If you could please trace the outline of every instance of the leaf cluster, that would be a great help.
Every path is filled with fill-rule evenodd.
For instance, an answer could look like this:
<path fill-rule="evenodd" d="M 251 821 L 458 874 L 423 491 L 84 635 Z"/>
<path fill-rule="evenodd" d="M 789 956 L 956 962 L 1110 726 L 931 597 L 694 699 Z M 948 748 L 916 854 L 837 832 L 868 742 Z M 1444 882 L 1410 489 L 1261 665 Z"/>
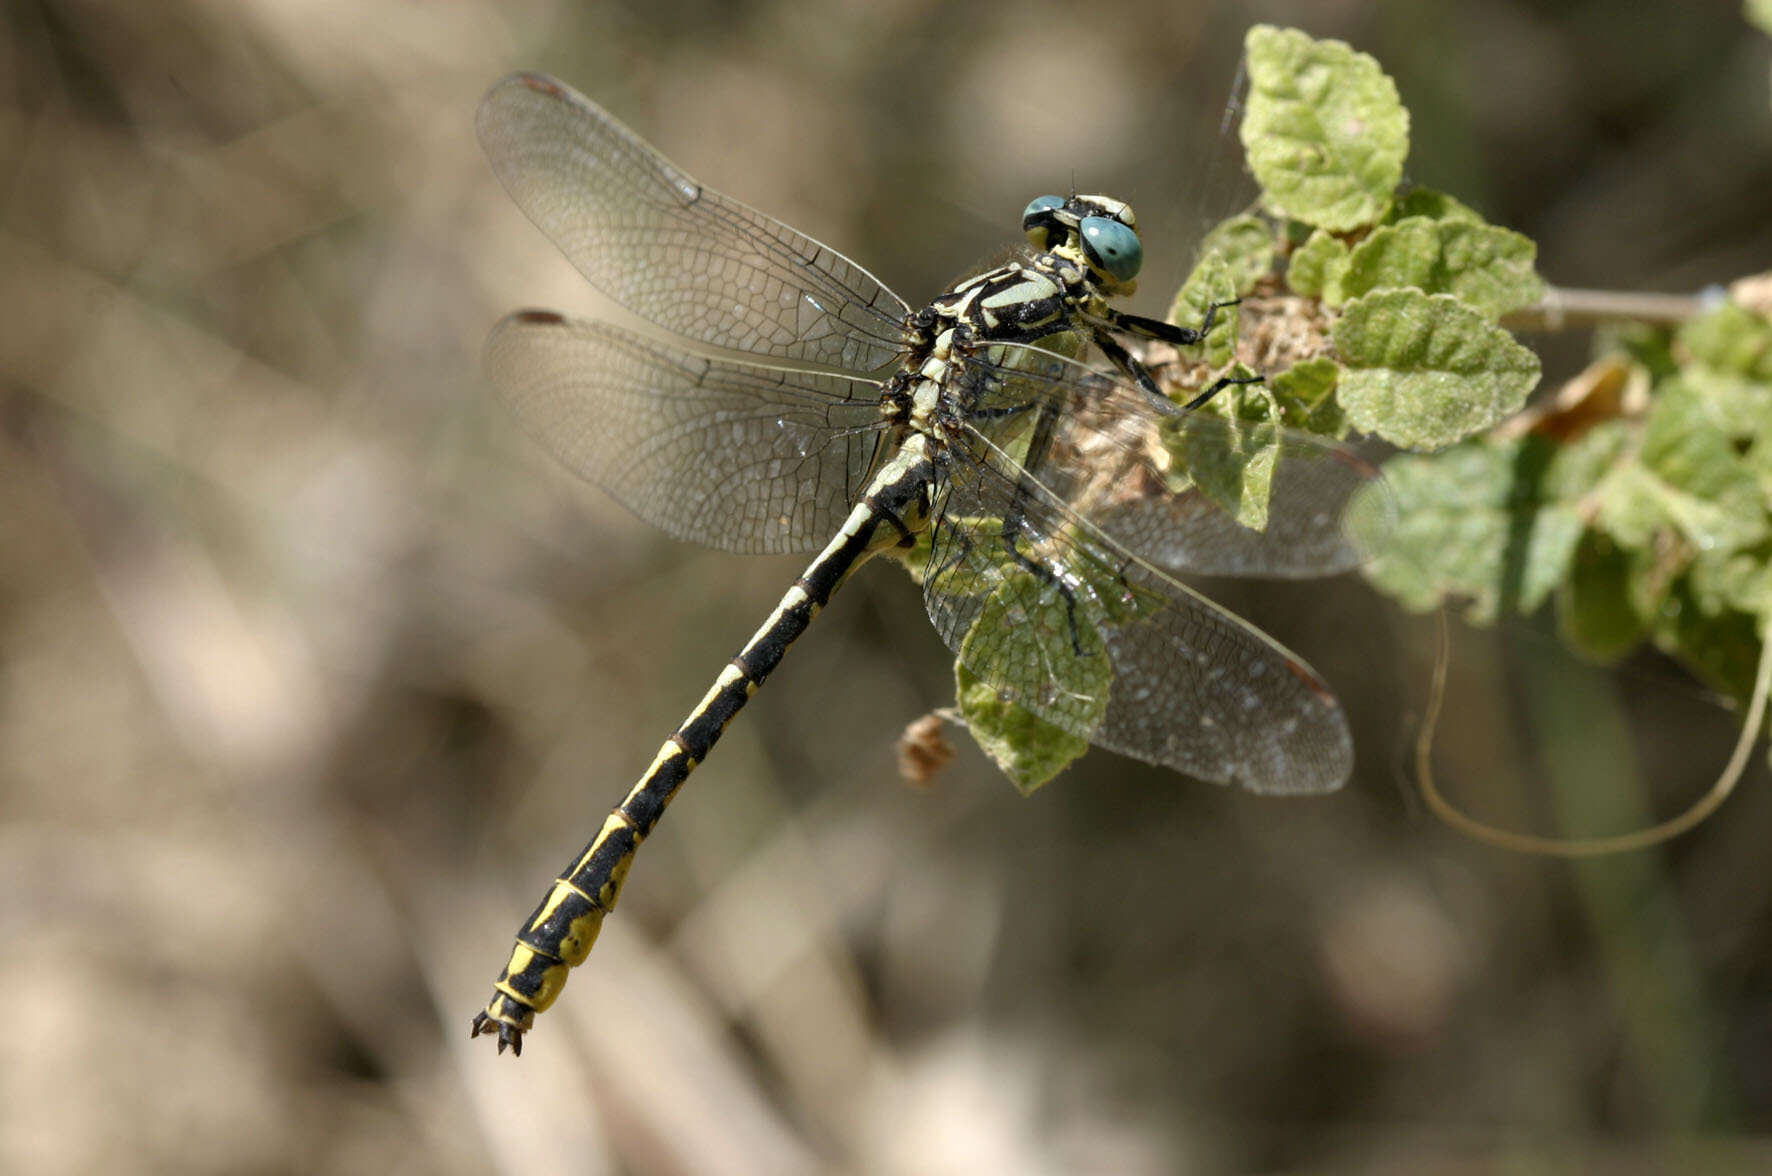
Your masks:
<path fill-rule="evenodd" d="M 1212 323 L 1195 354 L 1212 375 L 1266 375 L 1265 383 L 1228 388 L 1203 408 L 1232 422 L 1209 443 L 1185 427 L 1166 434 L 1172 491 L 1198 490 L 1253 530 L 1265 528 L 1281 427 L 1341 437 L 1354 428 L 1414 449 L 1443 446 L 1491 426 L 1518 410 L 1539 378 L 1538 360 L 1496 323 L 1501 314 L 1541 297 L 1533 244 L 1440 192 L 1400 190 L 1410 122 L 1393 83 L 1372 59 L 1337 41 L 1318 41 L 1298 32 L 1257 25 L 1245 39 L 1250 91 L 1241 133 L 1250 168 L 1262 186 L 1260 208 L 1221 222 L 1203 240 L 1199 261 L 1172 303 L 1170 321 L 1194 327 Z M 957 668 L 960 711 L 976 740 L 1025 791 L 1037 787 L 1087 748 L 1084 742 L 1039 722 Z"/>
<path fill-rule="evenodd" d="M 1313 39 L 1299 31 L 1256 25 L 1245 38 L 1250 90 L 1240 134 L 1251 170 L 1261 186 L 1259 209 L 1224 221 L 1207 235 L 1200 261 L 1178 295 L 1170 318 L 1194 322 L 1207 304 L 1228 297 L 1247 299 L 1244 317 L 1263 316 L 1253 367 L 1266 373 L 1277 416 L 1290 426 L 1340 436 L 1351 428 L 1409 449 L 1438 449 L 1496 425 L 1520 408 L 1540 377 L 1538 359 L 1497 322 L 1503 314 L 1539 301 L 1545 288 L 1534 270 L 1536 245 L 1518 233 L 1492 224 L 1452 196 L 1426 189 L 1402 190 L 1410 122 L 1394 84 L 1374 59 L 1338 41 Z M 1208 362 L 1219 362 L 1208 340 Z"/>
<path fill-rule="evenodd" d="M 1540 377 L 1539 359 L 1504 327 L 1503 317 L 1544 298 L 1534 243 L 1442 192 L 1403 186 L 1410 122 L 1394 84 L 1374 59 L 1342 43 L 1259 25 L 1245 39 L 1250 88 L 1240 136 L 1261 193 L 1258 206 L 1213 228 L 1171 309 L 1170 321 L 1196 327 L 1221 306 L 1198 354 L 1211 373 L 1264 373 L 1266 383 L 1226 389 L 1205 408 L 1232 420 L 1234 444 L 1200 453 L 1179 430 L 1170 447 L 1173 490 L 1192 485 L 1256 530 L 1265 526 L 1278 427 L 1342 437 L 1355 430 L 1406 450 L 1384 467 L 1396 511 L 1394 527 L 1366 575 L 1407 609 L 1428 610 L 1457 599 L 1477 624 L 1554 602 L 1563 638 L 1584 656 L 1609 661 L 1650 640 L 1719 688 L 1746 697 L 1772 604 L 1772 316 L 1727 302 L 1673 332 L 1631 327 L 1607 335 L 1600 359 L 1545 407 L 1522 412 Z M 960 671 L 960 708 L 976 738 L 1029 791 L 1082 752 L 1084 746 L 1030 718 Z"/>
<path fill-rule="evenodd" d="M 1521 417 L 1514 427 L 1435 455 L 1398 458 L 1386 467 L 1401 507 L 1398 528 L 1388 549 L 1367 571 L 1373 583 L 1412 609 L 1432 608 L 1452 598 L 1469 601 L 1468 617 L 1481 624 L 1553 601 L 1565 643 L 1589 659 L 1611 662 L 1650 640 L 1715 687 L 1745 700 L 1750 690 L 1766 619 L 1772 612 L 1772 320 L 1726 302 L 1672 332 L 1639 328 L 1615 333 L 1605 353 L 1543 409 Z"/>

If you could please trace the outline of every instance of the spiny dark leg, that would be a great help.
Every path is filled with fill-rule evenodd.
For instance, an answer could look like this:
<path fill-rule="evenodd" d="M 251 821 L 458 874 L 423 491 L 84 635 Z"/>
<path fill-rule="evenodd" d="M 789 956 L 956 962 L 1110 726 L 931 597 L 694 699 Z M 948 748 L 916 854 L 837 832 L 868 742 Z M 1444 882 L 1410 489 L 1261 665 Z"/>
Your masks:
<path fill-rule="evenodd" d="M 1035 406 L 1034 400 L 1017 405 L 987 409 L 972 409 L 966 414 L 969 420 L 1000 420 L 1022 413 Z"/>
<path fill-rule="evenodd" d="M 1090 326 L 1091 335 L 1095 344 L 1114 366 L 1133 381 L 1149 396 L 1160 403 L 1167 409 L 1172 402 L 1161 391 L 1146 366 L 1134 356 L 1105 329 L 1098 326 Z"/>
<path fill-rule="evenodd" d="M 1185 404 L 1183 409 L 1190 410 L 1197 409 L 1209 401 L 1220 391 L 1226 387 L 1236 385 L 1257 384 L 1265 382 L 1265 377 L 1260 375 L 1243 377 L 1222 377 Z"/>
<path fill-rule="evenodd" d="M 1152 318 L 1110 311 L 1108 321 L 1111 329 L 1180 346 L 1190 346 L 1198 344 L 1207 336 L 1215 322 L 1218 311 L 1223 308 L 1240 304 L 1241 298 L 1212 303 L 1208 307 L 1201 325 L 1198 329 L 1181 326 Z"/>
<path fill-rule="evenodd" d="M 1202 341 L 1210 331 L 1221 308 L 1238 305 L 1241 298 L 1212 303 L 1208 307 L 1201 325 L 1198 329 L 1184 327 L 1140 316 L 1117 314 L 1111 320 L 1114 327 L 1129 334 L 1139 335 L 1181 346 L 1193 345 Z M 1264 377 L 1258 375 L 1246 377 L 1222 377 L 1182 406 L 1187 410 L 1197 409 L 1209 401 L 1219 392 L 1229 386 L 1264 382 Z M 1097 344 L 1113 359 L 1112 352 L 1101 342 L 1098 331 Z"/>

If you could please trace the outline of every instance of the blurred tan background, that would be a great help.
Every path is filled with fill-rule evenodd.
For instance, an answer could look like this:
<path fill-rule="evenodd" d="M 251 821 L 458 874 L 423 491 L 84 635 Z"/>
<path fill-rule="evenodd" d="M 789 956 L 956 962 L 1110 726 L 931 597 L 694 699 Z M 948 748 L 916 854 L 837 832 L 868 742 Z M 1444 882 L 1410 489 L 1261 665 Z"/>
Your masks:
<path fill-rule="evenodd" d="M 1075 185 L 1134 202 L 1152 260 L 1136 310 L 1161 315 L 1202 226 L 1246 195 L 1213 140 L 1246 25 L 1259 18 L 1353 40 L 1397 76 L 1415 125 L 1411 174 L 1536 237 L 1555 283 L 1688 291 L 1772 265 L 1770 55 L 1731 2 L 952 5 L 927 1 L 563 4 L 9 0 L 0 36 L 0 985 L 12 1010 L 0 1049 L 0 1170 L 11 1172 L 1760 1172 L 1772 1170 L 1772 814 L 1763 759 L 1717 819 L 1665 850 L 1579 866 L 1511 857 L 1461 841 L 1418 811 L 1399 768 L 1422 696 L 1428 634 L 1356 582 L 1227 586 L 1222 597 L 1315 661 L 1354 715 L 1362 768 L 1340 795 L 1285 802 L 1232 794 L 1098 753 L 1026 801 L 969 748 L 925 791 L 898 781 L 892 740 L 911 718 L 952 701 L 950 663 L 902 574 L 870 568 L 819 621 L 649 841 L 617 918 L 517 1062 L 466 1036 L 520 920 L 797 571 L 800 561 L 731 557 L 675 544 L 559 474 L 485 403 L 475 365 L 487 327 L 519 304 L 595 313 L 596 298 L 496 188 L 472 138 L 478 96 L 511 68 L 550 70 L 597 98 L 697 177 L 834 244 L 917 304 L 1008 243 L 1028 198 Z M 1570 663 L 1531 625 L 1460 640 L 1441 756 L 1451 786 L 1480 815 L 1545 832 L 1612 832 L 1676 810 L 1705 787 L 1727 754 L 1734 718 L 1653 659 L 1604 673 Z M 1543 340 L 1553 379 L 1574 370 L 1585 340 Z"/>

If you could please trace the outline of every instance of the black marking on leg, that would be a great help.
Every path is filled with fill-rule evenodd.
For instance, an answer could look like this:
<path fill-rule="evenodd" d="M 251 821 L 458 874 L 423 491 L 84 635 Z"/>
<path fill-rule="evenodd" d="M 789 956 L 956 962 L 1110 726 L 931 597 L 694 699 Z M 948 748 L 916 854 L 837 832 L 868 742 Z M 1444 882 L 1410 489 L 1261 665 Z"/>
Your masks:
<path fill-rule="evenodd" d="M 1025 412 L 1031 408 L 1035 407 L 1038 402 L 1033 399 L 1013 406 L 983 409 L 975 409 L 968 411 L 966 415 L 968 420 L 976 421 L 981 420 L 1001 420 Z"/>
<path fill-rule="evenodd" d="M 1266 382 L 1263 375 L 1255 375 L 1246 377 L 1222 377 L 1182 406 L 1187 410 L 1194 410 L 1204 405 L 1226 387 L 1236 385 L 1258 384 Z"/>
<path fill-rule="evenodd" d="M 1181 346 L 1193 346 L 1203 341 L 1216 321 L 1218 311 L 1223 308 L 1238 305 L 1242 300 L 1238 298 L 1213 303 L 1207 307 L 1203 320 L 1199 328 L 1192 328 L 1142 316 L 1126 314 L 1110 310 L 1107 319 L 1113 329 L 1129 334 Z"/>
<path fill-rule="evenodd" d="M 1090 333 L 1098 349 L 1124 374 L 1139 386 L 1147 395 L 1170 411 L 1172 402 L 1162 393 L 1147 367 L 1105 329 L 1091 324 Z"/>

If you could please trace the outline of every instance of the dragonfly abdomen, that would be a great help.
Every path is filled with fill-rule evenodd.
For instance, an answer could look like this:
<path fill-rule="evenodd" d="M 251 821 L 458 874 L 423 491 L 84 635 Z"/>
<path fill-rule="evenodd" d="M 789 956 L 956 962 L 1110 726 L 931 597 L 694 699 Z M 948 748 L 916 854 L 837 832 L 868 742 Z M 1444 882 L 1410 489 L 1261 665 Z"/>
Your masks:
<path fill-rule="evenodd" d="M 923 519 L 926 488 L 934 472 L 921 444 L 910 444 L 877 477 L 836 536 L 787 591 L 770 616 L 724 668 L 709 691 L 660 748 L 648 770 L 606 818 L 600 831 L 561 875 L 521 929 L 488 1006 L 473 1020 L 473 1035 L 497 1032 L 500 1051 L 507 1045 L 520 1054 L 523 1031 L 560 996 L 571 969 L 584 961 L 595 944 L 604 917 L 613 910 L 639 847 L 684 782 L 851 571 L 876 550 L 902 542 Z"/>

